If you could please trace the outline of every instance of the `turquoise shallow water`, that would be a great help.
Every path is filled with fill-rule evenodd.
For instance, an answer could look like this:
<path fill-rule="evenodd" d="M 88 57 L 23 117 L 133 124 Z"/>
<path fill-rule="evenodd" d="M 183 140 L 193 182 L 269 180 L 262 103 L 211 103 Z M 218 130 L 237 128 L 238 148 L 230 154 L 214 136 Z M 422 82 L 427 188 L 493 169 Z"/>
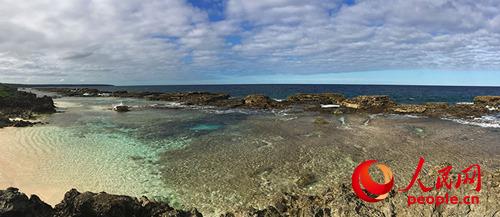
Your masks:
<path fill-rule="evenodd" d="M 63 98 L 55 100 L 60 112 L 45 118 L 51 124 L 16 130 L 12 138 L 0 142 L 0 146 L 9 148 L 3 156 L 7 156 L 5 161 L 13 161 L 20 157 L 30 160 L 23 160 L 24 171 L 8 172 L 0 173 L 0 185 L 13 185 L 30 189 L 44 189 L 41 194 L 54 194 L 53 198 L 47 198 L 49 202 L 55 203 L 62 199 L 63 193 L 71 188 L 76 188 L 81 191 L 105 191 L 110 193 L 137 196 L 145 195 L 154 199 L 167 200 L 174 205 L 178 204 L 174 193 L 162 180 L 160 155 L 166 151 L 182 149 L 190 145 L 191 138 L 223 128 L 224 124 L 218 119 L 218 115 L 209 115 L 203 112 L 186 110 L 166 110 L 142 109 L 141 107 L 152 103 L 133 99 L 118 100 L 111 98 Z M 127 113 L 117 113 L 110 110 L 113 104 L 123 102 L 134 107 L 134 111 Z"/>
<path fill-rule="evenodd" d="M 221 125 L 217 125 L 213 124 L 212 125 L 208 124 L 200 124 L 190 128 L 191 130 L 196 131 L 209 131 L 216 130 L 222 128 L 222 126 Z"/>

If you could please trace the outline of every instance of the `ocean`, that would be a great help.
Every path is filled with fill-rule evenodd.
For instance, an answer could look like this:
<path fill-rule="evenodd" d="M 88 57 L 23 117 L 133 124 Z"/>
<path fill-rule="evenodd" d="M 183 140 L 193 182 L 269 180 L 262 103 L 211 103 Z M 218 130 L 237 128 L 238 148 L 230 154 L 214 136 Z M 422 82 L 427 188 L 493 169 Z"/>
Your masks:
<path fill-rule="evenodd" d="M 352 97 L 360 95 L 388 95 L 399 103 L 448 102 L 446 103 L 468 102 L 472 102 L 474 97 L 480 95 L 500 95 L 500 87 L 457 86 L 425 86 L 403 85 L 355 85 L 323 84 L 313 85 L 315 84 L 251 84 L 249 85 L 172 85 L 150 86 L 95 86 L 94 88 L 107 91 L 112 91 L 123 90 L 135 92 L 143 91 L 160 92 L 179 92 L 196 91 L 219 92 L 227 93 L 235 97 L 243 97 L 250 94 L 263 94 L 276 99 L 283 99 L 296 93 L 317 93 L 330 92 L 341 93 L 348 97 Z"/>

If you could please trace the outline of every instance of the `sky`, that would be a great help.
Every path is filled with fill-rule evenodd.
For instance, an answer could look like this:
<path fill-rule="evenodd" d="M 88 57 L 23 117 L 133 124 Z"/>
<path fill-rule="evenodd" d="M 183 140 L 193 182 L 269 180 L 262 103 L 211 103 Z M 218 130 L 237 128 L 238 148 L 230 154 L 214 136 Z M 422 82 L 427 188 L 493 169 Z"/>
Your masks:
<path fill-rule="evenodd" d="M 398 84 L 460 85 L 500 86 L 500 1 L 496 0 L 33 0 L 29 1 L 0 0 L 0 82 L 17 83 L 94 83 L 122 85 L 269 83 Z"/>

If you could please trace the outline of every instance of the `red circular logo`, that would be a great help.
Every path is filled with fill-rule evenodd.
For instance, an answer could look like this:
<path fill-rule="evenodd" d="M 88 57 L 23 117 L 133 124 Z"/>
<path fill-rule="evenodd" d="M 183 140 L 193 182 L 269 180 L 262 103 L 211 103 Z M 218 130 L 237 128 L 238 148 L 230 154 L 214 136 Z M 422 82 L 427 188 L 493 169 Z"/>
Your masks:
<path fill-rule="evenodd" d="M 368 160 L 363 162 L 356 167 L 352 176 L 352 187 L 357 196 L 361 199 L 368 202 L 377 202 L 386 198 L 389 194 L 394 185 L 394 179 L 393 174 L 391 170 L 387 165 L 380 163 L 376 164 L 376 167 L 383 173 L 384 179 L 384 183 L 379 183 L 373 180 L 369 173 L 370 166 L 378 161 L 374 160 Z M 370 196 L 362 190 L 365 190 L 372 195 L 375 197 Z"/>

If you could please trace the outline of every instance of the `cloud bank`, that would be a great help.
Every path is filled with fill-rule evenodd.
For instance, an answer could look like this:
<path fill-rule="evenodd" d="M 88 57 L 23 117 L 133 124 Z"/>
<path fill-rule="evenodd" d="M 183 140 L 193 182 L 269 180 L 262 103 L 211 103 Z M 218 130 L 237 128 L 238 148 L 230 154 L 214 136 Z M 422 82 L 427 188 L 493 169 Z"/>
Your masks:
<path fill-rule="evenodd" d="M 35 0 L 31 1 L 3 0 L 0 10 L 0 81 L 36 83 L 203 83 L 248 76 L 285 75 L 319 75 L 327 73 L 386 70 L 479 70 L 500 71 L 500 1 L 494 0 L 361 0 L 355 1 L 325 0 L 191 0 Z"/>

